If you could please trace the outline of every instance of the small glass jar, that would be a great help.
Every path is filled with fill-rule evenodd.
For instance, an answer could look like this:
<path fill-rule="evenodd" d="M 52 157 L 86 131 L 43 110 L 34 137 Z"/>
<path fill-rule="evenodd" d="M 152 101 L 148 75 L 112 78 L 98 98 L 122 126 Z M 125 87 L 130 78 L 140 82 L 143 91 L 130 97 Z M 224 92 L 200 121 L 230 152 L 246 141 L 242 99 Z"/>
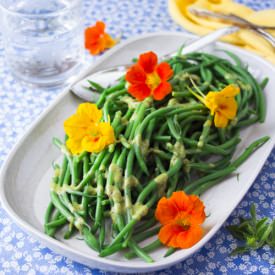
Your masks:
<path fill-rule="evenodd" d="M 27 82 L 41 86 L 52 86 L 62 84 L 69 80 L 81 63 L 84 55 L 83 30 L 82 7 L 82 0 L 0 0 L 3 39 L 4 45 L 6 62 L 15 76 Z"/>

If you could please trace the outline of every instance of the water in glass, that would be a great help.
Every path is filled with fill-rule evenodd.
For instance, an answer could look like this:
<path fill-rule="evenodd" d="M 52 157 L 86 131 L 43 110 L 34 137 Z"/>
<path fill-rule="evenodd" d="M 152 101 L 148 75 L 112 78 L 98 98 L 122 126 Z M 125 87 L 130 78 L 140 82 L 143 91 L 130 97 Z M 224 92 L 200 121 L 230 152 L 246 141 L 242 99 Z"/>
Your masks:
<path fill-rule="evenodd" d="M 60 84 L 69 78 L 81 61 L 83 54 L 83 35 L 81 9 L 81 1 L 77 0 L 30 0 L 4 0 L 2 5 L 3 7 L 3 24 L 4 28 L 3 33 L 5 51 L 7 63 L 14 74 L 25 81 L 41 85 L 46 85 Z"/>

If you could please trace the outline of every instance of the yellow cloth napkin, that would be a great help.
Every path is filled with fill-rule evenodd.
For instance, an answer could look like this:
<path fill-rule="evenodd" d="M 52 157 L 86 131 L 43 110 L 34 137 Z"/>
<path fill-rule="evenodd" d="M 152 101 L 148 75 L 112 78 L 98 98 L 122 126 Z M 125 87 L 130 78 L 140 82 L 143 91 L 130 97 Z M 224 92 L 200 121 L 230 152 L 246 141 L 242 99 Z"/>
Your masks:
<path fill-rule="evenodd" d="M 233 2 L 232 0 L 169 0 L 168 5 L 170 14 L 175 21 L 189 31 L 200 35 L 204 35 L 219 28 L 228 26 L 228 24 L 212 19 L 207 19 L 196 16 L 190 13 L 188 9 L 192 7 L 197 8 L 210 10 L 215 12 L 228 13 L 232 13 L 244 18 L 252 23 L 269 26 L 275 26 L 275 10 L 269 10 L 255 11 L 241 4 Z M 275 52 L 271 45 L 263 38 L 259 35 L 252 31 L 247 29 L 243 29 L 235 33 L 227 36 L 222 39 L 222 40 L 236 45 L 248 50 L 252 51 L 268 60 L 274 64 L 275 64 Z M 275 36 L 275 31 L 268 31 L 273 35 Z"/>

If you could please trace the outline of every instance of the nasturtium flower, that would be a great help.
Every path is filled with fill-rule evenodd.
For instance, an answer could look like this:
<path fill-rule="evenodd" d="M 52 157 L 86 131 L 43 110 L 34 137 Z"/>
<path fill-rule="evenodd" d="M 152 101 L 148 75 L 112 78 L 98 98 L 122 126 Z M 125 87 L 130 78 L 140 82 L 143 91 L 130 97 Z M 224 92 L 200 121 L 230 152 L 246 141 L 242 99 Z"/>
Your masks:
<path fill-rule="evenodd" d="M 97 21 L 95 25 L 90 27 L 86 28 L 85 33 L 85 48 L 90 51 L 91 55 L 96 55 L 101 53 L 105 50 L 112 47 L 116 44 L 116 40 L 113 39 L 110 35 L 105 32 L 105 26 L 104 22 L 100 21 Z"/>
<path fill-rule="evenodd" d="M 102 115 L 102 111 L 98 109 L 95 104 L 87 103 L 81 103 L 75 113 L 64 122 L 64 130 L 68 137 L 66 145 L 73 155 L 78 154 L 84 151 L 97 153 L 103 150 L 107 146 L 115 142 L 115 138 L 114 131 L 112 127 L 109 122 L 100 122 Z"/>
<path fill-rule="evenodd" d="M 130 67 L 127 72 L 125 78 L 129 85 L 128 90 L 129 93 L 138 100 L 141 101 L 150 96 L 152 96 L 156 100 L 162 100 L 166 96 L 172 91 L 172 87 L 168 80 L 173 76 L 173 71 L 169 64 L 165 62 L 158 64 L 158 56 L 153 52 L 151 51 L 140 55 L 137 63 Z"/>
<path fill-rule="evenodd" d="M 160 230 L 158 236 L 159 239 L 164 245 L 175 248 L 189 248 L 196 244 L 203 236 L 203 230 L 201 226 L 204 221 L 206 217 L 204 209 L 205 209 L 203 202 L 195 195 L 188 195 L 182 191 L 178 191 L 173 193 L 171 197 L 169 198 L 164 197 L 159 200 L 155 214 L 156 219 L 163 225 Z"/>
<path fill-rule="evenodd" d="M 197 92 L 192 91 L 194 90 L 189 89 L 190 92 L 195 96 L 209 109 L 211 113 L 214 117 L 214 123 L 217 128 L 224 128 L 228 125 L 229 121 L 235 118 L 237 113 L 238 107 L 237 101 L 235 100 L 235 96 L 240 93 L 240 88 L 236 85 L 232 84 L 228 85 L 223 89 L 219 91 L 209 91 L 206 96 L 201 92 L 197 86 L 193 83 L 194 87 L 196 88 Z"/>
<path fill-rule="evenodd" d="M 231 84 L 231 85 L 226 86 L 225 88 L 218 92 L 214 92 L 210 91 L 205 97 L 204 99 L 204 103 L 209 110 L 210 110 L 212 115 L 214 115 L 214 123 L 217 128 L 223 128 L 227 126 L 229 121 L 230 120 L 234 119 L 237 113 L 238 105 L 235 99 L 235 97 L 240 91 L 239 87 Z"/>

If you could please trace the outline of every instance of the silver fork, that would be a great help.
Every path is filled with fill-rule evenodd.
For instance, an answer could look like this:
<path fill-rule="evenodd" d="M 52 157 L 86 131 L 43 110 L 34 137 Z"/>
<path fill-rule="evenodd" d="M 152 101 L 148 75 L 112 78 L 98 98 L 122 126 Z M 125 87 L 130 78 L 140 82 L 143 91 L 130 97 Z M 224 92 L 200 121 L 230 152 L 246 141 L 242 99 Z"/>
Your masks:
<path fill-rule="evenodd" d="M 88 84 L 88 80 L 99 83 L 103 86 L 106 86 L 112 83 L 124 74 L 129 67 L 134 64 L 124 64 L 122 65 L 113 67 L 105 69 L 89 75 L 89 72 L 93 66 L 92 64 L 85 72 L 81 74 L 81 78 L 74 81 L 70 88 L 73 93 L 86 101 L 96 101 L 100 95 L 96 93 L 93 93 L 87 89 Z M 203 48 L 211 44 L 216 41 L 223 36 L 233 33 L 239 30 L 239 28 L 234 26 L 229 26 L 231 27 L 222 28 L 200 38 L 188 45 L 183 48 L 181 53 L 186 54 Z M 159 59 L 163 60 L 176 55 L 177 51 L 164 55 Z"/>
<path fill-rule="evenodd" d="M 245 19 L 234 14 L 227 14 L 219 13 L 203 9 L 193 8 L 189 8 L 189 11 L 193 14 L 200 17 L 205 18 L 215 18 L 225 22 L 227 22 L 239 27 L 242 28 L 250 29 L 261 35 L 264 38 L 271 44 L 274 49 L 275 47 L 275 39 L 271 34 L 266 31 L 266 29 L 275 30 L 275 26 L 267 26 L 259 25 L 252 23 Z"/>

